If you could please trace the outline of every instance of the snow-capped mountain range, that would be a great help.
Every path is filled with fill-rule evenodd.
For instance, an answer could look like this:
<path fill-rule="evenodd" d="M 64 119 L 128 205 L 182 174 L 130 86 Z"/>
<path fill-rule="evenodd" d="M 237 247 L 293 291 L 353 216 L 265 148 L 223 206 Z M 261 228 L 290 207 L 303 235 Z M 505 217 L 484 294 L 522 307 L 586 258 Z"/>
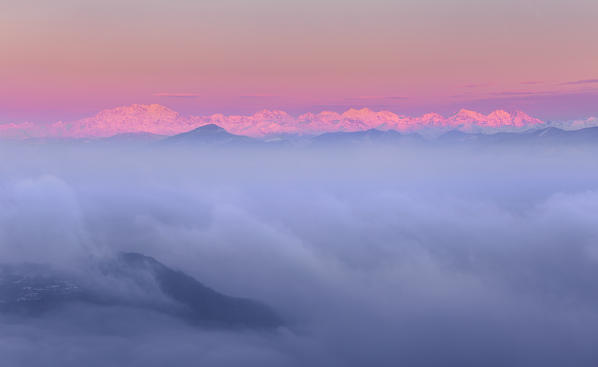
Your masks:
<path fill-rule="evenodd" d="M 306 113 L 296 117 L 279 110 L 264 110 L 251 115 L 231 115 L 215 114 L 207 116 L 183 116 L 171 109 L 157 104 L 148 105 L 134 104 L 133 105 L 104 110 L 94 116 L 70 122 L 57 122 L 49 124 L 37 124 L 29 122 L 0 124 L 0 137 L 17 139 L 34 138 L 100 138 L 132 133 L 148 133 L 160 135 L 173 135 L 182 133 L 207 124 L 215 124 L 234 134 L 250 136 L 259 138 L 286 134 L 313 135 L 329 132 L 346 132 L 363 131 L 371 129 L 392 130 L 402 132 L 441 133 L 452 130 L 474 133 L 491 133 L 501 131 L 519 131 L 535 128 L 553 126 L 521 111 L 509 112 L 498 110 L 486 115 L 473 111 L 463 109 L 451 116 L 447 117 L 431 112 L 418 117 L 400 115 L 387 111 L 373 111 L 367 108 L 359 109 L 350 109 L 342 113 L 327 111 L 316 113 Z M 596 117 L 566 125 L 585 127 L 598 125 Z M 562 122 L 558 127 L 565 127 Z"/>

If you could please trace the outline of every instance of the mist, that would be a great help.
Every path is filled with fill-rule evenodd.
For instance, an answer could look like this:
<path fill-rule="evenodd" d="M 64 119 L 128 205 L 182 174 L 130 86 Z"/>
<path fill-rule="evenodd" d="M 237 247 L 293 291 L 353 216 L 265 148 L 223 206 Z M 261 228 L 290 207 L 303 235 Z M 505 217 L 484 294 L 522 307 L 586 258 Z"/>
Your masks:
<path fill-rule="evenodd" d="M 93 263 L 122 252 L 135 252 L 150 256 L 225 294 L 257 300 L 275 309 L 285 324 L 272 330 L 203 328 L 151 310 L 122 306 L 106 307 L 74 303 L 34 317 L 0 313 L 0 355 L 8 366 L 60 366 L 240 366 L 507 366 L 595 366 L 598 360 L 595 344 L 598 333 L 598 148 L 590 146 L 479 147 L 411 146 L 296 147 L 208 149 L 108 146 L 88 144 L 4 143 L 0 148 L 0 259 L 3 264 L 38 263 L 79 276 L 94 284 L 100 284 Z"/>

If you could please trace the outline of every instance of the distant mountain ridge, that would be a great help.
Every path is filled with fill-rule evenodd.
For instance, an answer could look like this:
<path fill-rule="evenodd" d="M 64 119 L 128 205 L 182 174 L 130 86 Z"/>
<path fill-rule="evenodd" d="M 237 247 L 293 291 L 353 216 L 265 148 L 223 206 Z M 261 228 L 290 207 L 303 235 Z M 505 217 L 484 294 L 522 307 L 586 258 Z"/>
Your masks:
<path fill-rule="evenodd" d="M 398 131 L 404 133 L 433 130 L 441 132 L 457 129 L 461 131 L 486 133 L 502 131 L 518 131 L 547 125 L 544 121 L 532 117 L 521 111 L 510 112 L 498 110 L 487 115 L 464 109 L 448 118 L 432 112 L 418 117 L 399 115 L 389 111 L 374 111 L 367 108 L 357 109 L 350 109 L 342 113 L 327 111 L 316 113 L 306 113 L 296 117 L 279 110 L 264 110 L 251 115 L 231 115 L 215 114 L 207 116 L 183 116 L 168 107 L 155 104 L 148 105 L 134 104 L 133 105 L 104 110 L 94 116 L 70 122 L 59 121 L 51 124 L 17 123 L 0 124 L 0 137 L 17 139 L 36 138 L 104 138 L 120 134 L 143 133 L 170 136 L 186 132 L 204 125 L 215 124 L 234 134 L 260 138 L 287 134 L 306 135 L 316 135 L 329 132 L 346 132 L 365 131 L 373 129 Z"/>
<path fill-rule="evenodd" d="M 431 137 L 425 137 L 417 133 L 403 133 L 392 130 L 385 130 L 371 129 L 363 131 L 337 132 L 329 132 L 314 136 L 291 137 L 286 139 L 263 140 L 229 133 L 224 129 L 213 124 L 202 126 L 191 131 L 166 138 L 156 142 L 155 147 L 220 148 L 233 148 L 244 147 L 267 148 L 293 147 L 298 148 L 316 148 L 339 147 L 346 148 L 364 146 L 393 146 L 404 145 L 426 147 L 447 145 L 460 146 L 490 146 L 505 145 L 536 146 L 544 144 L 555 146 L 578 144 L 582 145 L 587 144 L 598 146 L 598 127 L 593 127 L 575 130 L 565 130 L 553 127 L 547 127 L 516 132 L 499 132 L 489 134 L 451 130 L 439 136 Z"/>

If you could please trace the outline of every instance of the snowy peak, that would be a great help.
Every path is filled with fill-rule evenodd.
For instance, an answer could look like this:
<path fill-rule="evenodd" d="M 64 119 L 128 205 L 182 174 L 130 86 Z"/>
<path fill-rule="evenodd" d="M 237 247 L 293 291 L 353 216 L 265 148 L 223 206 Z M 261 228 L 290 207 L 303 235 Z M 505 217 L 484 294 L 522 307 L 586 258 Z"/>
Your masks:
<path fill-rule="evenodd" d="M 60 122 L 50 125 L 50 131 L 53 136 L 70 137 L 107 137 L 119 134 L 128 133 L 148 133 L 162 135 L 170 135 L 178 133 L 183 129 L 189 130 L 197 125 L 192 122 L 181 117 L 178 112 L 161 105 L 155 104 L 148 105 L 136 104 L 128 106 L 123 106 L 111 109 L 104 110 L 91 117 L 67 123 Z"/>
<path fill-rule="evenodd" d="M 132 133 L 147 133 L 159 135 L 175 135 L 190 131 L 202 126 L 206 129 L 221 128 L 233 134 L 260 137 L 288 134 L 319 134 L 327 132 L 354 132 L 375 129 L 404 132 L 435 131 L 439 133 L 455 129 L 468 132 L 476 132 L 517 131 L 544 125 L 543 121 L 532 117 L 521 111 L 508 112 L 503 110 L 497 110 L 487 115 L 472 110 L 462 109 L 448 118 L 435 113 L 428 113 L 418 117 L 399 115 L 389 111 L 374 111 L 368 108 L 349 109 L 341 113 L 331 111 L 311 112 L 295 117 L 282 110 L 263 110 L 250 115 L 234 115 L 214 114 L 210 116 L 183 116 L 168 107 L 156 104 L 134 104 L 104 110 L 91 117 L 69 122 L 58 122 L 46 125 L 29 123 L 13 124 L 0 124 L 0 137 L 19 139 L 32 137 L 99 138 Z"/>
<path fill-rule="evenodd" d="M 486 116 L 480 113 L 473 111 L 465 109 L 461 109 L 457 114 L 452 117 L 452 119 L 459 121 L 482 121 L 486 119 Z"/>
<path fill-rule="evenodd" d="M 289 114 L 284 111 L 278 110 L 268 110 L 264 109 L 264 110 L 258 112 L 251 116 L 255 119 L 260 120 L 274 120 L 285 121 L 291 118 Z"/>
<path fill-rule="evenodd" d="M 140 116 L 169 117 L 177 117 L 179 114 L 175 111 L 171 109 L 161 105 L 157 104 L 146 105 L 140 104 L 135 104 L 128 106 L 122 106 L 111 109 L 107 109 L 102 111 L 95 115 L 95 117 L 120 116 Z"/>

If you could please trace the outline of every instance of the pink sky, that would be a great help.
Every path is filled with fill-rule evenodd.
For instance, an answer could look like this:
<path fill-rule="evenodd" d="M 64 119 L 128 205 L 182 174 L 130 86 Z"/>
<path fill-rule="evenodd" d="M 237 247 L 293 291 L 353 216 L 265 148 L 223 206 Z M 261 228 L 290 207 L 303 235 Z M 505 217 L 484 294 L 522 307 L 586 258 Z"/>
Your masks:
<path fill-rule="evenodd" d="M 577 118 L 598 114 L 598 43 L 595 39 L 598 2 L 586 0 L 494 0 L 482 1 L 460 0 L 319 0 L 247 0 L 193 1 L 121 0 L 93 1 L 57 0 L 52 2 L 40 1 L 3 2 L 0 6 L 0 122 L 68 120 L 87 116 L 105 108 L 136 103 L 158 103 L 188 114 L 229 113 L 251 113 L 264 108 L 287 110 L 292 113 L 330 109 L 340 111 L 353 107 L 366 107 L 410 114 L 429 112 L 452 113 L 463 107 L 489 112 L 495 109 L 521 109 L 545 119 Z"/>

